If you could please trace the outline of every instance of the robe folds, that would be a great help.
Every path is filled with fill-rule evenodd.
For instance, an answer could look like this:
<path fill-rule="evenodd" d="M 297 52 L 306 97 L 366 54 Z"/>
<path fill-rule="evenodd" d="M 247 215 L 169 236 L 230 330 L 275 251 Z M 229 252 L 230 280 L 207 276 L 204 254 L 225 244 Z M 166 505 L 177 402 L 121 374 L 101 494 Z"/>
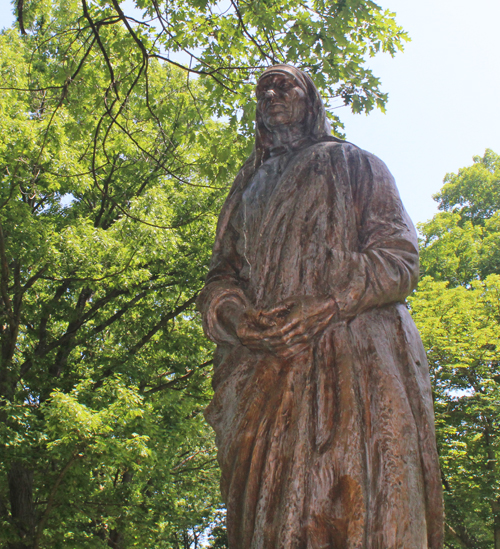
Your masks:
<path fill-rule="evenodd" d="M 242 168 L 221 212 L 210 270 L 198 302 L 207 335 L 218 344 L 215 358 L 214 397 L 205 414 L 215 433 L 222 476 L 221 487 L 226 506 L 230 549 L 441 549 L 443 532 L 441 480 L 435 441 L 433 406 L 427 361 L 420 337 L 403 301 L 418 282 L 418 245 L 415 230 L 403 207 L 391 174 L 379 159 L 353 145 L 330 137 L 269 158 L 256 171 L 251 158 Z M 227 302 L 267 309 L 289 298 L 305 295 L 335 299 L 338 310 L 326 328 L 312 339 L 306 349 L 286 360 L 267 351 L 249 351 L 218 322 L 217 309 Z"/>

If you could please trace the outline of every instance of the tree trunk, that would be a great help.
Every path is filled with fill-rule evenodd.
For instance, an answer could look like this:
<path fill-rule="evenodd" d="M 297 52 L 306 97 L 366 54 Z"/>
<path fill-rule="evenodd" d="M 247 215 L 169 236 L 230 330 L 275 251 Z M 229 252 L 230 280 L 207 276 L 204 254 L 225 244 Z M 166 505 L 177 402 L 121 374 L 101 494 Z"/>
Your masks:
<path fill-rule="evenodd" d="M 497 501 L 492 503 L 492 510 L 494 519 L 493 522 L 494 549 L 500 549 L 500 502 L 497 498 Z"/>
<path fill-rule="evenodd" d="M 108 546 L 114 549 L 123 549 L 124 545 L 123 525 L 119 520 L 116 527 L 116 528 L 110 531 L 107 541 Z M 122 479 L 122 483 L 127 484 L 131 482 L 133 478 L 134 471 L 128 470 L 123 473 Z"/>
<path fill-rule="evenodd" d="M 35 509 L 33 499 L 33 472 L 20 462 L 14 462 L 8 474 L 8 478 L 12 521 L 16 528 L 19 537 L 19 541 L 10 545 L 8 549 L 29 549 L 32 545 L 36 523 Z"/>
<path fill-rule="evenodd" d="M 121 549 L 122 547 L 123 539 L 123 535 L 117 529 L 113 529 L 112 531 L 111 529 L 107 542 L 109 547 L 113 549 Z"/>
<path fill-rule="evenodd" d="M 486 469 L 491 472 L 489 476 L 492 482 L 494 482 L 497 473 L 496 466 L 497 461 L 494 446 L 494 434 L 495 432 L 492 425 L 492 420 L 487 417 L 484 418 L 485 426 L 483 433 L 488 459 L 486 463 Z M 491 506 L 493 517 L 493 525 L 494 549 L 500 549 L 500 497 L 496 501 L 492 501 Z"/>

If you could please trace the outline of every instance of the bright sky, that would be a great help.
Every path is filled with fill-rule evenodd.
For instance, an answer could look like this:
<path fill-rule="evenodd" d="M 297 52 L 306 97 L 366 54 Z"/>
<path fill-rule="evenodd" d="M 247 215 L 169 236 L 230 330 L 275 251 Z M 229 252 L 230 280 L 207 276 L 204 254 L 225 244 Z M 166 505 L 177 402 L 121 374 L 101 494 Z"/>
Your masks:
<path fill-rule="evenodd" d="M 412 42 L 408 43 L 404 52 L 393 59 L 387 55 L 370 60 L 368 65 L 382 81 L 384 91 L 389 93 L 388 113 L 373 112 L 369 115 L 352 115 L 345 107 L 336 111 L 345 123 L 347 140 L 379 156 L 387 165 L 395 177 L 406 208 L 415 223 L 427 220 L 438 210 L 431 196 L 441 188 L 445 174 L 472 164 L 472 156 L 483 155 L 487 147 L 500 154 L 500 67 L 500 33 L 497 28 L 500 17 L 500 2 L 496 0 L 427 0 L 379 0 L 379 4 L 396 12 L 398 22 L 411 36 Z"/>
<path fill-rule="evenodd" d="M 500 2 L 496 0 L 453 0 L 379 0 L 379 4 L 396 12 L 398 22 L 411 36 L 412 42 L 408 43 L 404 52 L 393 59 L 385 54 L 369 61 L 368 65 L 382 81 L 383 88 L 390 96 L 386 115 L 375 111 L 368 115 L 352 115 L 346 107 L 336 110 L 345 123 L 347 139 L 383 159 L 395 177 L 405 205 L 415 223 L 429 219 L 436 211 L 436 204 L 430 197 L 440 189 L 445 174 L 471 164 L 473 155 L 482 155 L 487 147 L 500 154 L 500 107 L 497 102 L 500 97 L 500 33 L 497 28 L 500 17 Z M 10 0 L 0 0 L 0 27 L 9 26 L 12 20 Z"/>

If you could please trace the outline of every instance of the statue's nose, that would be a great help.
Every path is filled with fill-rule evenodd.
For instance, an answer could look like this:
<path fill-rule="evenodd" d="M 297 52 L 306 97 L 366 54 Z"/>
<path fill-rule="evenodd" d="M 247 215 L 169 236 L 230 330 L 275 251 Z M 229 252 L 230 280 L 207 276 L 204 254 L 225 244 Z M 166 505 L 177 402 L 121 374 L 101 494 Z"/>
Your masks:
<path fill-rule="evenodd" d="M 274 90 L 272 89 L 267 89 L 265 93 L 266 98 L 268 98 L 270 99 L 276 96 L 276 94 Z"/>

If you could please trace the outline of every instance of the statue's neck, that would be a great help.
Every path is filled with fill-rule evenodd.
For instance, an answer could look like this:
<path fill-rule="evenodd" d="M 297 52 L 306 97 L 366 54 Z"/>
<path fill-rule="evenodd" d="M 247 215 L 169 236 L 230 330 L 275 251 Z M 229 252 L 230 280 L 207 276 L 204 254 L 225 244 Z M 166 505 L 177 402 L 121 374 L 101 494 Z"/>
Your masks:
<path fill-rule="evenodd" d="M 275 129 L 277 130 L 272 131 L 273 148 L 283 146 L 287 146 L 305 137 L 303 125 L 294 125 L 292 126 L 288 125 Z"/>

